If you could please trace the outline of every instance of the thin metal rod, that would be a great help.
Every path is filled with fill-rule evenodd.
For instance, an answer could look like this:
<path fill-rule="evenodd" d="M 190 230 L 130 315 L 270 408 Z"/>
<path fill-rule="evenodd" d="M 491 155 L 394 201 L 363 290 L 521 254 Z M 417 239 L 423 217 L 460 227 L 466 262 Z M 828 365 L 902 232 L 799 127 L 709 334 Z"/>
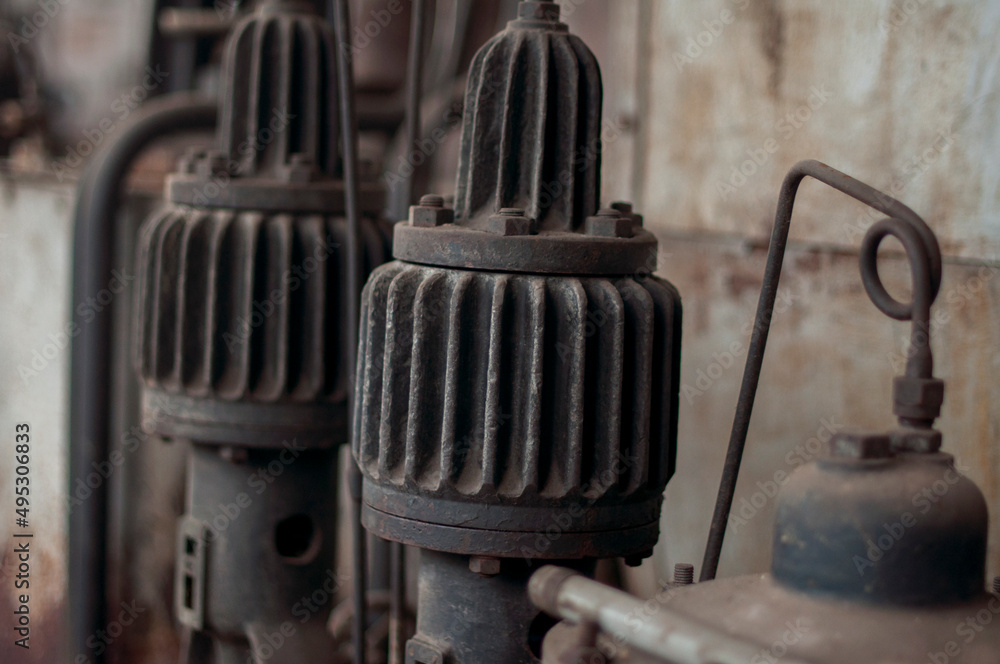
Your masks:
<path fill-rule="evenodd" d="M 347 356 L 349 379 L 349 414 L 353 413 L 356 382 L 356 360 L 358 333 L 362 262 L 361 258 L 357 126 L 355 117 L 352 48 L 350 34 L 350 17 L 349 0 L 333 0 L 334 27 L 338 44 L 337 55 L 341 128 L 341 139 L 343 154 L 348 245 L 346 254 L 348 303 L 347 310 Z M 367 590 L 367 575 L 366 534 L 361 522 L 361 499 L 362 479 L 360 470 L 355 462 L 350 468 L 351 522 L 353 564 L 353 594 L 354 616 L 352 635 L 355 664 L 364 664 L 366 657 L 365 635 L 367 624 L 366 596 Z M 352 442 L 354 437 L 354 417 L 349 415 L 348 420 Z"/>
<path fill-rule="evenodd" d="M 407 150 L 404 158 L 409 159 L 412 151 L 419 150 L 420 132 L 420 109 L 423 73 L 423 41 L 426 5 L 427 0 L 413 0 L 412 9 L 408 64 L 406 123 Z M 411 173 L 404 185 L 404 198 L 405 204 L 404 213 L 414 202 L 413 194 L 416 169 L 411 167 Z"/>
<path fill-rule="evenodd" d="M 749 425 L 757 390 L 784 257 L 795 198 L 799 186 L 805 177 L 812 177 L 889 216 L 909 223 L 921 238 L 927 250 L 930 267 L 931 300 L 935 297 L 940 287 L 942 262 L 939 245 L 932 231 L 918 215 L 899 201 L 814 159 L 796 163 L 785 177 L 779 198 L 758 305 L 730 439 L 700 576 L 701 581 L 715 579 L 744 452 Z M 904 318 L 909 315 L 909 306 L 898 303 L 884 303 L 887 315 Z"/>
<path fill-rule="evenodd" d="M 390 546 L 391 592 L 390 603 L 389 646 L 389 664 L 404 664 L 405 658 L 405 592 L 406 588 L 405 561 L 405 545 L 393 541 Z"/>
<path fill-rule="evenodd" d="M 214 128 L 217 116 L 216 104 L 186 92 L 154 99 L 145 105 L 130 124 L 88 168 L 77 200 L 73 254 L 73 302 L 82 302 L 104 289 L 111 278 L 113 248 L 120 231 L 117 220 L 123 181 L 139 155 L 154 142 L 172 133 Z M 105 308 L 81 329 L 72 342 L 70 406 L 70 496 L 77 481 L 108 458 L 110 438 L 110 366 L 112 354 L 112 308 Z M 70 555 L 68 589 L 71 630 L 69 647 L 73 649 L 69 660 L 86 653 L 95 662 L 103 661 L 88 643 L 98 631 L 106 627 L 108 484 L 104 483 L 93 490 L 90 496 L 72 509 L 69 520 Z"/>

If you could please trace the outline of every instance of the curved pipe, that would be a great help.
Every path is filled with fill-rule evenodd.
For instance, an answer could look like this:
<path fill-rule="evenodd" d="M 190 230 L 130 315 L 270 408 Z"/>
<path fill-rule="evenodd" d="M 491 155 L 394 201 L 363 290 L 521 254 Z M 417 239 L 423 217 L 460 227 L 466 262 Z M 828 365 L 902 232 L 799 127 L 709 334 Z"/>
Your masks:
<path fill-rule="evenodd" d="M 121 185 L 138 156 L 151 144 L 169 134 L 215 128 L 217 113 L 216 104 L 188 92 L 154 99 L 141 109 L 128 127 L 89 166 L 81 183 L 74 220 L 73 271 L 72 303 L 83 302 L 106 287 L 111 277 L 113 249 L 117 231 L 116 220 L 121 198 Z M 109 457 L 110 378 L 112 310 L 105 307 L 89 324 L 83 325 L 72 343 L 70 402 L 70 488 L 96 464 Z M 88 652 L 87 639 L 105 626 L 107 573 L 106 568 L 108 487 L 104 483 L 70 513 L 69 534 L 70 551 L 69 576 L 70 646 L 74 655 Z"/>
<path fill-rule="evenodd" d="M 910 227 L 912 233 L 922 246 L 927 265 L 926 274 L 914 274 L 914 290 L 920 289 L 919 279 L 925 279 L 929 289 L 930 302 L 935 298 L 940 288 L 942 271 L 942 259 L 936 236 L 919 215 L 898 200 L 819 161 L 807 160 L 796 163 L 785 177 L 780 194 L 766 262 L 765 271 L 730 439 L 700 576 L 701 581 L 713 580 L 716 575 L 742 460 L 769 332 L 796 194 L 801 183 L 807 177 L 811 177 Z M 863 270 L 867 290 L 876 306 L 893 318 L 909 319 L 912 305 L 905 305 L 880 294 L 881 283 L 869 282 L 869 275 Z M 862 256 L 870 254 L 872 249 L 866 244 Z M 907 246 L 909 256 L 917 257 Z M 878 240 L 874 240 L 875 251 Z"/>

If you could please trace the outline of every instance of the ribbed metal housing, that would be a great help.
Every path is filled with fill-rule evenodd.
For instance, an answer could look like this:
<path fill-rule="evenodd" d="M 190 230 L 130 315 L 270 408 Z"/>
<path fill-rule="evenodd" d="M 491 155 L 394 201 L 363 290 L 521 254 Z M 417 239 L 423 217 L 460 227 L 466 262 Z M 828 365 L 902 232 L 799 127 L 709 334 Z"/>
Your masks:
<path fill-rule="evenodd" d="M 291 439 L 312 446 L 329 446 L 347 440 L 348 355 L 346 327 L 347 242 L 339 126 L 335 40 L 328 24 L 308 3 L 295 0 L 266 0 L 229 35 L 225 52 L 217 150 L 186 158 L 167 184 L 169 207 L 149 220 L 140 235 L 138 265 L 140 284 L 135 361 L 144 386 L 143 402 L 146 427 L 158 433 L 203 442 L 274 448 Z M 363 263 L 365 274 L 389 258 L 389 226 L 378 220 L 382 194 L 373 180 L 361 183 Z"/>
<path fill-rule="evenodd" d="M 302 155 L 322 173 L 337 177 L 341 171 L 341 153 L 338 147 L 339 115 L 335 39 L 329 24 L 315 15 L 309 3 L 293 0 L 273 0 L 263 5 L 258 13 L 241 21 L 227 41 L 223 79 L 225 83 L 220 115 L 221 146 L 225 154 L 239 165 L 239 174 L 246 176 L 277 173 L 280 166 L 290 163 L 291 155 Z"/>
<path fill-rule="evenodd" d="M 161 433 L 212 441 L 251 444 L 259 436 L 262 444 L 281 445 L 272 435 L 283 431 L 328 444 L 346 440 L 347 356 L 345 323 L 346 301 L 341 289 L 346 280 L 346 222 L 340 217 L 285 215 L 172 207 L 147 222 L 140 239 L 140 290 L 135 361 L 146 388 L 147 415 Z M 388 226 L 368 221 L 362 225 L 366 272 L 388 259 Z M 261 408 L 280 404 L 286 409 Z"/>
<path fill-rule="evenodd" d="M 559 20 L 559 4 L 546 2 L 522 2 L 517 19 L 480 49 L 471 65 L 466 94 L 455 201 L 454 223 L 397 225 L 394 236 L 395 257 L 410 262 L 447 267 L 531 273 L 617 275 L 651 271 L 650 258 L 656 254 L 656 238 L 642 227 L 641 216 L 626 214 L 624 220 L 590 222 L 600 212 L 602 97 L 601 73 L 592 51 Z M 517 223 L 495 218 L 503 211 Z"/>
<path fill-rule="evenodd" d="M 647 549 L 655 542 L 662 491 L 674 470 L 681 314 L 680 298 L 672 286 L 658 278 L 598 278 L 541 276 L 441 269 L 397 262 L 380 267 L 370 278 L 363 295 L 355 453 L 366 477 L 367 526 L 399 534 L 394 517 L 422 522 L 402 539 L 431 548 L 453 549 L 431 525 L 477 529 L 454 544 L 462 552 L 478 552 L 489 547 L 470 543 L 486 531 L 505 531 L 511 543 L 513 533 L 543 532 L 552 525 L 553 508 L 581 508 L 561 529 L 583 534 L 599 548 L 596 531 L 636 531 L 634 540 L 623 534 L 611 545 L 616 556 Z M 566 534 L 561 543 L 568 546 L 577 539 Z"/>
<path fill-rule="evenodd" d="M 600 71 L 594 55 L 580 38 L 568 32 L 566 25 L 558 22 L 558 7 L 548 20 L 532 20 L 529 12 L 486 44 L 476 55 L 469 73 L 466 108 L 475 110 L 464 117 L 456 199 L 456 219 L 459 224 L 480 228 L 501 208 L 522 208 L 540 230 L 580 230 L 586 218 L 597 211 L 600 186 L 600 147 L 602 84 Z"/>

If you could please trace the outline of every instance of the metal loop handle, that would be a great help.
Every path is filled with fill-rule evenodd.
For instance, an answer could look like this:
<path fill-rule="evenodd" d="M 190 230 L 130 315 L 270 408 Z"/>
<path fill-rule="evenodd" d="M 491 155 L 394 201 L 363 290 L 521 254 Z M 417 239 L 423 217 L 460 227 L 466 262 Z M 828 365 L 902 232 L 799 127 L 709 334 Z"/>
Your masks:
<path fill-rule="evenodd" d="M 795 164 L 785 177 L 779 197 L 758 306 L 726 458 L 700 577 L 703 582 L 715 578 L 734 496 L 762 366 L 781 271 L 796 194 L 803 179 L 810 176 L 891 218 L 873 225 L 866 236 L 861 255 L 862 278 L 870 298 L 881 311 L 896 319 L 914 321 L 911 342 L 923 342 L 914 346 L 917 351 L 908 361 L 907 375 L 931 377 L 931 361 L 927 334 L 918 334 L 922 325 L 926 326 L 930 305 L 939 292 L 942 272 L 942 259 L 936 236 L 919 215 L 896 199 L 818 161 L 808 160 Z M 877 271 L 877 248 L 886 235 L 893 235 L 902 241 L 912 264 L 914 299 L 912 303 L 900 303 L 887 293 Z"/>
<path fill-rule="evenodd" d="M 928 246 L 917 228 L 907 221 L 894 218 L 888 218 L 880 221 L 872 226 L 863 239 L 860 251 L 860 265 L 862 280 L 868 295 L 877 308 L 891 318 L 898 320 L 913 320 L 919 317 L 919 310 L 925 301 L 928 307 L 932 304 L 937 294 L 932 278 L 930 257 L 933 248 Z M 913 298 L 909 303 L 900 302 L 891 296 L 885 288 L 878 271 L 877 254 L 882 241 L 889 236 L 895 237 L 902 243 L 911 267 Z"/>
<path fill-rule="evenodd" d="M 923 378 L 932 378 L 933 362 L 930 347 L 930 308 L 937 294 L 932 272 L 931 259 L 935 247 L 930 246 L 918 227 L 909 220 L 888 217 L 876 223 L 869 229 L 862 242 L 859 259 L 862 281 L 873 304 L 882 312 L 893 319 L 912 322 L 911 331 L 911 352 L 906 371 L 907 376 Z M 878 250 L 883 240 L 890 236 L 895 237 L 902 243 L 911 268 L 912 300 L 907 303 L 900 302 L 891 296 L 885 288 L 878 271 Z"/>

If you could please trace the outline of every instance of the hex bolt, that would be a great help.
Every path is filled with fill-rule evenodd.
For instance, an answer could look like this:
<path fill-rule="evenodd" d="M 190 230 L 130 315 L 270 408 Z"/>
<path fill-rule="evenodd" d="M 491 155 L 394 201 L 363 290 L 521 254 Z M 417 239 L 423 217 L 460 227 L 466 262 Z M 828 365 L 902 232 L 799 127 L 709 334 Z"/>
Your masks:
<path fill-rule="evenodd" d="M 444 660 L 444 653 L 442 649 L 434 644 L 423 641 L 418 637 L 413 637 L 406 643 L 406 651 L 405 664 L 443 664 Z"/>
<path fill-rule="evenodd" d="M 893 432 L 891 436 L 891 446 L 894 451 L 922 454 L 932 454 L 938 452 L 942 445 L 942 435 L 940 431 L 926 428 L 903 428 Z"/>
<path fill-rule="evenodd" d="M 532 234 L 532 221 L 525 216 L 526 210 L 518 208 L 502 208 L 499 213 L 490 217 L 488 221 L 488 231 L 496 235 L 509 236 L 519 236 Z"/>
<path fill-rule="evenodd" d="M 498 558 L 483 556 L 472 556 L 469 561 L 469 570 L 484 577 L 499 575 L 501 562 Z"/>
<path fill-rule="evenodd" d="M 893 456 L 889 436 L 885 434 L 851 431 L 841 431 L 834 435 L 830 442 L 830 450 L 831 456 L 838 458 L 864 460 L 873 460 L 886 459 Z"/>
<path fill-rule="evenodd" d="M 633 234 L 633 221 L 631 216 L 625 216 L 618 210 L 610 208 L 605 208 L 598 211 L 596 215 L 587 218 L 585 226 L 586 233 L 593 236 L 615 238 L 631 238 Z"/>
<path fill-rule="evenodd" d="M 454 210 L 444 206 L 444 197 L 432 194 L 421 197 L 418 205 L 411 206 L 409 222 L 411 226 L 430 228 L 452 223 L 454 219 Z"/>
<path fill-rule="evenodd" d="M 196 171 L 198 175 L 204 178 L 208 178 L 228 172 L 228 160 L 225 154 L 218 150 L 211 150 L 204 154 L 198 162 L 196 167 Z"/>
<path fill-rule="evenodd" d="M 691 585 L 694 581 L 694 565 L 687 563 L 677 563 L 674 567 L 674 583 L 677 585 Z"/>
<path fill-rule="evenodd" d="M 625 564 L 629 567 L 637 567 L 641 566 L 642 562 L 653 555 L 653 551 L 651 549 L 627 556 L 624 559 Z"/>
<path fill-rule="evenodd" d="M 611 209 L 618 211 L 624 216 L 631 218 L 634 226 L 642 227 L 644 221 L 643 216 L 634 212 L 634 205 L 630 202 L 618 201 L 611 204 Z"/>
<path fill-rule="evenodd" d="M 306 184 L 313 180 L 316 170 L 312 160 L 309 156 L 303 153 L 295 153 L 290 156 L 289 163 L 283 167 L 285 181 L 294 184 Z"/>
<path fill-rule="evenodd" d="M 195 174 L 199 160 L 203 158 L 205 154 L 203 150 L 196 148 L 190 148 L 178 159 L 177 171 L 184 174 Z"/>

